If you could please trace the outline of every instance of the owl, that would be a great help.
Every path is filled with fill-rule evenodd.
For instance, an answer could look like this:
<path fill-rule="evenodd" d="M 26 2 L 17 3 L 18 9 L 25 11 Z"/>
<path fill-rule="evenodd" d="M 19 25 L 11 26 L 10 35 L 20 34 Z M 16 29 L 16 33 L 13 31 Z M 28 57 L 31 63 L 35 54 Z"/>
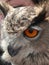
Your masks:
<path fill-rule="evenodd" d="M 49 65 L 49 1 L 44 0 L 46 1 L 39 0 L 41 1 L 37 0 L 38 1 L 34 0 L 33 0 L 34 2 L 34 6 L 19 6 L 15 8 L 14 8 L 8 4 L 4 2 L 0 2 L 0 9 L 3 13 L 4 15 L 4 19 L 0 22 L 2 22 L 1 27 L 1 31 L 0 38 L 1 36 L 0 50 L 1 54 L 0 55 L 0 62 L 4 64 L 2 65 Z"/>

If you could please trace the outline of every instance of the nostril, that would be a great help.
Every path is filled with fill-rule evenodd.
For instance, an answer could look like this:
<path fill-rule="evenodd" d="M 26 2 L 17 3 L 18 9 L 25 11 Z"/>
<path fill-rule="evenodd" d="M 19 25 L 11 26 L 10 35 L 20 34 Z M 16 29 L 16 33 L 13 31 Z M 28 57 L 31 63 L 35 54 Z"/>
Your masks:
<path fill-rule="evenodd" d="M 0 55 L 1 57 L 4 52 L 1 48 L 0 50 Z"/>

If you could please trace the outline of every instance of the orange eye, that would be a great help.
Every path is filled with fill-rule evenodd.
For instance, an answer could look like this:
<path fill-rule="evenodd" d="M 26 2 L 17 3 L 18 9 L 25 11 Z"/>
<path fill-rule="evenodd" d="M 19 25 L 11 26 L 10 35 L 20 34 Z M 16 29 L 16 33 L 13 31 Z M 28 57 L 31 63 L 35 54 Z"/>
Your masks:
<path fill-rule="evenodd" d="M 28 38 L 32 38 L 36 36 L 37 36 L 37 35 L 39 31 L 35 29 L 31 30 L 27 29 L 24 31 L 25 36 L 30 37 Z"/>

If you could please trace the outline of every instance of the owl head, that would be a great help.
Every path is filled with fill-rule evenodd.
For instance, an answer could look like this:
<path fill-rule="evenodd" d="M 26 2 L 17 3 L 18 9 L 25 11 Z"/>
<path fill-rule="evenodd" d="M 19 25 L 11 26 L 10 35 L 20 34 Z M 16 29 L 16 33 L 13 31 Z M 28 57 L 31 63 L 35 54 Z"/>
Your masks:
<path fill-rule="evenodd" d="M 7 62 L 10 62 L 14 65 L 49 65 L 49 9 L 48 11 L 49 5 L 48 7 L 49 3 L 49 2 L 44 1 L 44 4 L 43 2 L 35 5 L 33 6 L 23 6 L 14 8 L 7 4 L 8 3 L 2 2 L 0 4 L 0 8 L 3 13 L 5 17 L 2 21 L 1 30 L 1 41 L 0 48 L 2 48 L 4 52 L 1 56 L 1 60 L 3 60 Z"/>

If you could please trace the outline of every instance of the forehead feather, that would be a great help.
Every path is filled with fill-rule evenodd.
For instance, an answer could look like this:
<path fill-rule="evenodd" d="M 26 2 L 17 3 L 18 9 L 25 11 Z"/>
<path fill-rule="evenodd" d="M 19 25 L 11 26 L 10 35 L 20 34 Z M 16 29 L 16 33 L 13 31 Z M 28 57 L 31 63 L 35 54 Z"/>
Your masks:
<path fill-rule="evenodd" d="M 12 31 L 12 32 L 15 31 L 16 32 L 16 31 L 20 31 L 21 30 L 21 31 L 24 31 L 31 23 L 33 19 L 38 16 L 43 11 L 43 6 L 38 6 L 38 7 L 37 6 L 32 7 L 32 6 L 24 6 L 24 7 L 15 8 L 15 9 L 8 12 L 7 16 L 6 15 L 5 22 L 4 23 L 5 23 L 6 29 L 11 32 Z M 24 24 L 23 26 L 21 26 L 22 21 Z M 11 23 L 12 27 L 10 26 Z M 12 27 L 14 28 L 12 29 Z M 24 19 L 24 20 L 23 19 Z M 26 20 L 25 20 L 26 19 Z M 14 29 L 14 30 L 13 30 Z"/>

